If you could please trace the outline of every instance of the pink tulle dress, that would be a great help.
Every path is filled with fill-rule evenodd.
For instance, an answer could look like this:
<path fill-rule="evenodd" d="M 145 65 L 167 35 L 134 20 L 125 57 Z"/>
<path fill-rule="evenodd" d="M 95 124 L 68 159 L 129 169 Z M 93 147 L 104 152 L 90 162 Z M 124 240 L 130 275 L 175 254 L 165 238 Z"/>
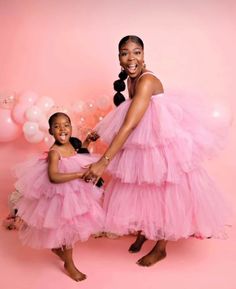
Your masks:
<path fill-rule="evenodd" d="M 18 215 L 24 220 L 24 225 L 20 228 L 19 235 L 23 244 L 36 248 L 59 248 L 63 246 L 71 247 L 78 240 L 83 241 L 87 240 L 90 235 L 101 231 L 104 223 L 104 212 L 100 204 L 102 190 L 80 179 L 57 184 L 49 182 L 48 171 L 47 152 L 45 154 L 30 160 L 16 167 L 16 172 L 18 179 L 15 186 L 23 195 L 17 205 L 18 211 Z M 83 171 L 85 166 L 97 160 L 98 158 L 90 155 L 82 154 L 75 154 L 74 156 L 68 157 L 60 157 L 59 164 L 59 171 L 63 173 L 74 172 L 78 172 Z"/>
<path fill-rule="evenodd" d="M 227 206 L 215 185 L 201 165 L 202 161 L 218 152 L 223 146 L 225 140 L 224 136 L 227 124 L 219 124 L 202 107 L 194 105 L 187 99 L 161 94 L 152 96 L 148 108 L 140 122 L 130 135 L 122 148 L 116 155 L 109 165 L 107 170 L 113 175 L 105 191 L 104 208 L 106 212 L 105 231 L 121 235 L 141 231 L 149 240 L 175 240 L 192 236 L 203 238 L 213 237 L 220 238 L 225 238 L 225 226 L 229 223 L 230 217 Z M 102 140 L 109 144 L 120 128 L 133 99 L 128 99 L 104 118 L 95 128 Z"/>

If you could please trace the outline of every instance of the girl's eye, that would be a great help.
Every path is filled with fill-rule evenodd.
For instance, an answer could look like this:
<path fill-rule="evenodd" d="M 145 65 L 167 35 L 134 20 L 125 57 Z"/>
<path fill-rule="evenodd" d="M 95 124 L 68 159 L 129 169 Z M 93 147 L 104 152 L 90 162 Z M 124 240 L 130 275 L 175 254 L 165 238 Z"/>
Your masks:
<path fill-rule="evenodd" d="M 121 51 L 120 56 L 126 56 L 127 54 L 127 52 L 122 52 Z"/>
<path fill-rule="evenodd" d="M 140 55 L 141 53 L 141 51 L 135 51 L 136 56 L 137 55 Z"/>

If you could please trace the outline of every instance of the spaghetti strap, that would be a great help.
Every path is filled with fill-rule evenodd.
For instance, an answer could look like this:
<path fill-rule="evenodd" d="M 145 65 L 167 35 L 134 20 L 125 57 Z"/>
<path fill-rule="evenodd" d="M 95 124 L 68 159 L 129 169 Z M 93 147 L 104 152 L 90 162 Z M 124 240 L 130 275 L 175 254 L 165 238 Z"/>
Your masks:
<path fill-rule="evenodd" d="M 154 76 L 156 75 L 154 73 L 150 71 L 145 71 L 147 72 L 142 73 L 139 77 L 137 81 L 144 75 L 149 74 L 153 75 Z"/>

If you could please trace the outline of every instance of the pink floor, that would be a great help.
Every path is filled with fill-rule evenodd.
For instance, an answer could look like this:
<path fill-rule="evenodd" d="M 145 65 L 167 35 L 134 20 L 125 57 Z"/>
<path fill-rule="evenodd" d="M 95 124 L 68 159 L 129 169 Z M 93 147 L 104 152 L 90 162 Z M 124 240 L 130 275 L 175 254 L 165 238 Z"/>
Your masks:
<path fill-rule="evenodd" d="M 94 289 L 166 289 L 170 288 L 193 289 L 236 289 L 236 227 L 235 225 L 229 230 L 230 238 L 226 240 L 200 240 L 192 239 L 169 243 L 167 258 L 159 263 L 149 268 L 144 268 L 135 264 L 136 260 L 149 250 L 154 243 L 150 241 L 146 242 L 141 253 L 131 254 L 127 253 L 127 248 L 134 238 L 132 236 L 120 238 L 115 240 L 104 238 L 94 239 L 92 238 L 87 242 L 79 244 L 75 247 L 74 258 L 79 268 L 88 276 L 87 280 L 78 283 L 72 280 L 64 273 L 62 264 L 59 259 L 47 250 L 35 250 L 22 246 L 18 240 L 16 231 L 8 231 L 1 227 L 0 232 L 0 251 L 1 269 L 0 289 L 71 289 L 75 288 Z"/>

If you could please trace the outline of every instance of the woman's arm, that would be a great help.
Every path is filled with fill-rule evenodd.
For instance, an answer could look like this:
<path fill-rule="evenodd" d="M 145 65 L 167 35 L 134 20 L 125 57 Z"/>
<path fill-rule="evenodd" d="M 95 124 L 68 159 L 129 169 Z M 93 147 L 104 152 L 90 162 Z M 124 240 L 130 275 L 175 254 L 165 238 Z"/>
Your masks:
<path fill-rule="evenodd" d="M 58 170 L 58 164 L 60 156 L 59 155 L 55 150 L 51 150 L 48 155 L 48 174 L 50 182 L 55 183 L 62 183 L 76 179 L 81 178 L 83 175 L 83 173 L 76 172 L 68 173 L 59 173 Z"/>
<path fill-rule="evenodd" d="M 97 163 L 91 165 L 88 171 L 84 174 L 84 178 L 90 179 L 93 176 L 100 177 L 104 171 L 109 162 L 116 154 L 120 150 L 131 133 L 135 129 L 139 122 L 142 118 L 148 107 L 150 100 L 151 96 L 158 90 L 160 94 L 163 90 L 161 82 L 151 75 L 144 75 L 139 81 L 136 86 L 135 91 L 135 95 L 130 106 L 123 123 L 121 127 L 103 156 Z"/>

